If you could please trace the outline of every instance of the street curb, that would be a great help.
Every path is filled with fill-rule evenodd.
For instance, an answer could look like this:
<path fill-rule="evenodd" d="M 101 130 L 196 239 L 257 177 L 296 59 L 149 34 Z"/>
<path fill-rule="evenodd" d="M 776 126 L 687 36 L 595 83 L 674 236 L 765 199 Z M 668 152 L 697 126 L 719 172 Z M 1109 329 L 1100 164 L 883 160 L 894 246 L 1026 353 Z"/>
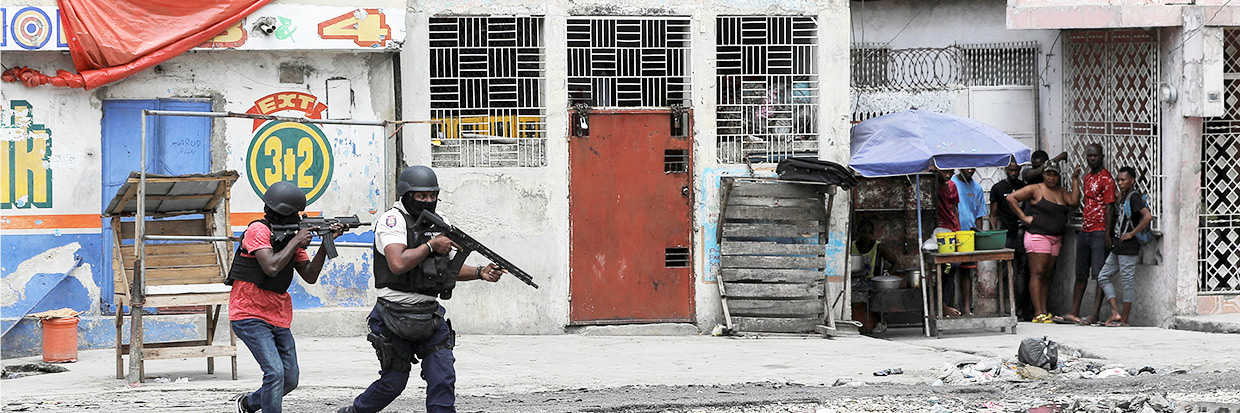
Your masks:
<path fill-rule="evenodd" d="M 1212 333 L 1240 334 L 1240 323 L 1236 322 L 1207 320 L 1191 317 L 1181 316 L 1173 318 L 1170 324 L 1170 328 L 1180 330 L 1185 330 Z"/>

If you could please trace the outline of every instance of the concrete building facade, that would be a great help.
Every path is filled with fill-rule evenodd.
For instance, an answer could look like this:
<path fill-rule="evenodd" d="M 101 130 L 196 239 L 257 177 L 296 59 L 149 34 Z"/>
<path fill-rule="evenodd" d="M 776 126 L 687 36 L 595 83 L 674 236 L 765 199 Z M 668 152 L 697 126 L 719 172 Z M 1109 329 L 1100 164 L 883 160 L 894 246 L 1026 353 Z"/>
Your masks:
<path fill-rule="evenodd" d="M 573 94 L 587 89 L 602 96 L 594 81 L 627 85 L 625 78 L 574 73 L 572 53 L 599 48 L 569 42 L 594 27 L 636 28 L 663 36 L 681 36 L 676 70 L 644 65 L 642 78 L 671 79 L 654 88 L 679 87 L 680 104 L 691 109 L 693 133 L 688 254 L 692 278 L 685 329 L 707 332 L 723 319 L 714 278 L 719 258 L 711 252 L 720 176 L 751 173 L 738 158 L 720 158 L 717 119 L 721 24 L 740 39 L 742 22 L 761 22 L 766 38 L 797 35 L 785 45 L 800 47 L 795 65 L 810 75 L 784 81 L 759 107 L 794 101 L 808 111 L 794 122 L 809 131 L 791 138 L 801 151 L 841 162 L 847 159 L 848 2 L 623 2 L 355 2 L 348 5 L 278 1 L 260 10 L 207 45 L 95 91 L 3 84 L 5 145 L 3 230 L 4 358 L 38 353 L 39 329 L 24 313 L 67 307 L 82 311 L 81 348 L 112 348 L 110 242 L 98 211 L 114 196 L 117 175 L 136 169 L 136 113 L 142 109 L 205 110 L 364 120 L 440 120 L 439 125 L 410 124 L 397 128 L 319 126 L 312 134 L 319 149 L 300 154 L 296 143 L 270 142 L 269 123 L 232 119 L 195 123 L 176 118 L 161 120 L 169 131 L 152 130 L 151 173 L 177 173 L 237 170 L 242 176 L 232 190 L 230 225 L 236 234 L 261 213 L 261 190 L 275 180 L 292 180 L 308 191 L 310 212 L 331 216 L 356 214 L 367 222 L 391 206 L 394 173 L 407 164 L 435 165 L 443 190 L 439 210 L 456 224 L 533 275 L 542 288 L 535 290 L 509 278 L 498 284 L 463 283 L 446 303 L 457 329 L 463 333 L 558 334 L 571 328 L 571 291 L 568 144 Z M 294 332 L 349 335 L 363 331 L 363 319 L 373 301 L 369 249 L 344 248 L 314 286 L 298 282 L 290 289 L 296 311 Z M 29 32 L 3 49 L 5 67 L 26 66 L 48 73 L 73 65 L 54 33 L 55 4 L 32 2 L 5 6 L 7 16 L 45 14 L 51 35 Z M 202 322 L 164 310 L 146 318 L 148 342 L 202 337 Z M 843 271 L 843 236 L 833 237 L 826 273 L 838 278 Z M 615 101 L 593 101 L 596 110 L 638 107 L 619 94 Z M 468 89 L 479 67 L 475 48 L 483 50 L 485 86 Z M 254 32 L 255 23 L 267 17 L 278 27 L 270 36 Z M 369 243 L 373 233 L 358 229 L 341 241 Z M 847 220 L 838 217 L 831 222 L 832 234 L 842 234 Z M 773 175 L 773 163 L 759 164 L 755 173 Z M 276 160 L 282 149 L 293 150 L 294 159 Z M 519 73 L 505 72 L 504 62 L 513 62 Z M 500 93 L 513 78 L 516 92 Z M 494 103 L 515 96 L 516 105 Z M 498 111 L 477 116 L 478 107 Z M 463 90 L 444 92 L 451 82 Z M 743 58 L 722 58 L 734 65 Z"/>

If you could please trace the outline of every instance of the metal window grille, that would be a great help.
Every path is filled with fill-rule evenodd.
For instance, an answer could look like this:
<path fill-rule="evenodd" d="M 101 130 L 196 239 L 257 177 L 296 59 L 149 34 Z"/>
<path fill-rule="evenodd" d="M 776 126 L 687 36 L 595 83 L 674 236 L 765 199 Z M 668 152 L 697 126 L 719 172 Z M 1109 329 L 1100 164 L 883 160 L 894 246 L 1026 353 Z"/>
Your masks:
<path fill-rule="evenodd" d="M 718 160 L 723 163 L 738 163 L 755 154 L 764 161 L 771 162 L 801 152 L 817 153 L 818 147 L 818 110 L 819 104 L 817 27 L 814 18 L 797 16 L 741 16 L 717 18 L 717 109 Z"/>
<path fill-rule="evenodd" d="M 1202 148 L 1201 199 L 1199 230 L 1199 275 L 1198 288 L 1199 292 L 1232 293 L 1240 292 L 1240 29 L 1229 29 L 1224 32 L 1224 52 L 1225 114 L 1221 117 L 1205 119 Z"/>
<path fill-rule="evenodd" d="M 690 106 L 690 21 L 686 18 L 649 18 L 575 17 L 567 20 L 568 63 L 568 89 L 570 104 L 583 103 L 593 107 L 666 107 L 676 104 Z"/>
<path fill-rule="evenodd" d="M 684 149 L 665 149 L 664 161 L 665 173 L 687 173 L 689 168 L 689 157 L 688 150 Z"/>
<path fill-rule="evenodd" d="M 1153 228 L 1160 229 L 1162 188 L 1161 145 L 1159 130 L 1160 115 L 1156 98 L 1158 73 L 1158 42 L 1154 32 L 1142 30 L 1114 30 L 1110 31 L 1074 31 L 1065 35 L 1064 48 L 1065 109 L 1063 114 L 1065 146 L 1069 155 L 1067 171 L 1078 165 L 1085 169 L 1084 155 L 1086 146 L 1095 143 L 1102 145 L 1108 169 L 1115 171 L 1124 166 L 1133 166 L 1140 176 L 1136 187 L 1148 195 L 1150 208 L 1155 217 Z"/>
<path fill-rule="evenodd" d="M 455 16 L 431 18 L 429 22 L 431 80 L 431 117 L 442 122 L 432 127 L 432 165 L 444 167 L 540 167 L 546 165 L 546 130 L 544 92 L 545 82 L 544 17 Z"/>
<path fill-rule="evenodd" d="M 850 54 L 852 73 L 850 84 L 854 98 L 852 118 L 853 123 L 916 106 L 924 110 L 951 110 L 954 94 L 948 92 L 972 86 L 1032 86 L 1036 84 L 1037 75 L 1036 71 L 1039 48 L 1038 42 L 1011 42 L 1003 43 L 959 44 L 942 48 L 922 48 L 888 49 L 885 44 L 853 43 Z"/>

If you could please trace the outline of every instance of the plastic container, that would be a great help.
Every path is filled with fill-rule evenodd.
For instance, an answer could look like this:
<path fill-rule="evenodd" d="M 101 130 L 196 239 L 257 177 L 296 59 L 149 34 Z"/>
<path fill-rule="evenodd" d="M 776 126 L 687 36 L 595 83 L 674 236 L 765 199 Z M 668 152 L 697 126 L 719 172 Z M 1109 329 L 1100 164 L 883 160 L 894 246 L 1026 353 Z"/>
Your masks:
<path fill-rule="evenodd" d="M 939 253 L 952 253 L 957 252 L 956 240 L 957 240 L 955 232 L 942 232 L 935 235 L 937 242 Z"/>
<path fill-rule="evenodd" d="M 978 231 L 975 235 L 976 250 L 995 250 L 1005 248 L 1008 229 L 1003 229 L 1001 230 Z"/>
<path fill-rule="evenodd" d="M 43 361 L 48 363 L 61 362 L 76 362 L 78 355 L 78 317 L 70 318 L 54 318 L 41 320 L 42 334 L 42 345 Z"/>
<path fill-rule="evenodd" d="M 955 233 L 956 235 L 956 252 L 971 252 L 975 251 L 975 231 L 959 231 Z"/>

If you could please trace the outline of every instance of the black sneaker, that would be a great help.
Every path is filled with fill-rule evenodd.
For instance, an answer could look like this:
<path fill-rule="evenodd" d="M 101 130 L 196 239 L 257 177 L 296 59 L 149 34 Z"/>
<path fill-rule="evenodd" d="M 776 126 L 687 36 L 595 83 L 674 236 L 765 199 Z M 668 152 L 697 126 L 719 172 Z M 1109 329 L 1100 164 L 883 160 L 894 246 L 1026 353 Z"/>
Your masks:
<path fill-rule="evenodd" d="M 249 409 L 247 404 L 245 400 L 247 399 L 250 393 L 246 392 L 235 395 L 229 400 L 235 402 L 235 413 L 253 413 L 253 411 Z"/>
<path fill-rule="evenodd" d="M 351 405 L 343 407 L 342 407 L 335 412 L 337 413 L 355 413 L 357 412 L 355 408 Z"/>

